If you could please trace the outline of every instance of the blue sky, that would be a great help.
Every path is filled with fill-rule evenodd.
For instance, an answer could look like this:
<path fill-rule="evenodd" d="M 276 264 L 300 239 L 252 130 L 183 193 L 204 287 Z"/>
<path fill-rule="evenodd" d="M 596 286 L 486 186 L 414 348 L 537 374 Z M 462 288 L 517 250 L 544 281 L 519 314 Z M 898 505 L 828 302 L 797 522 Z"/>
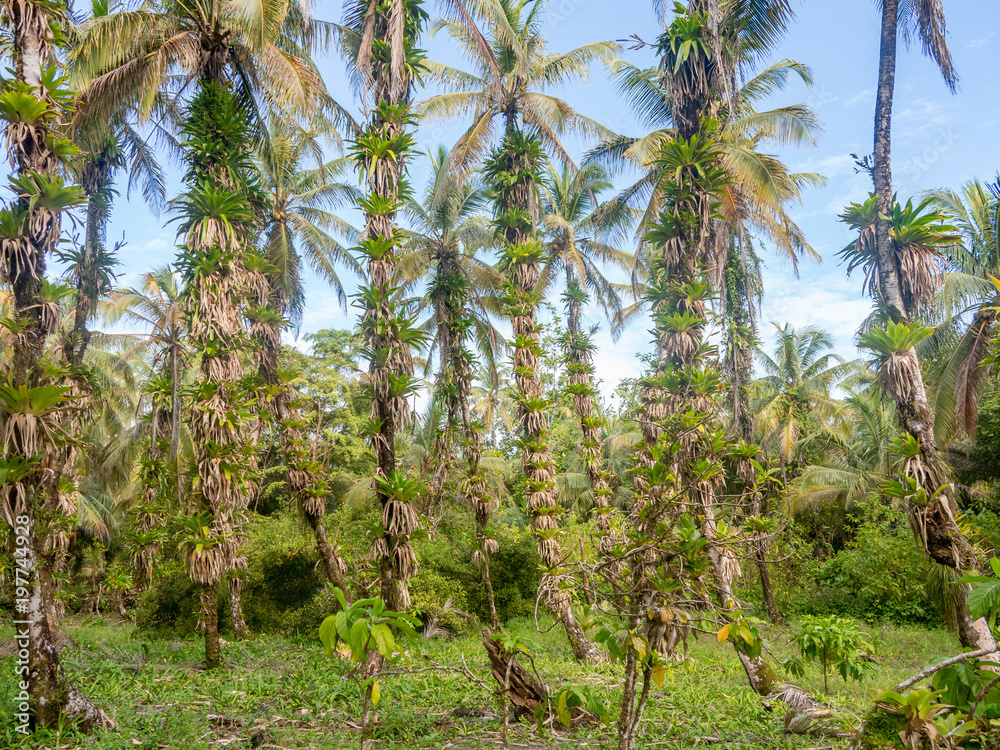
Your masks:
<path fill-rule="evenodd" d="M 861 293 L 862 278 L 846 279 L 833 254 L 852 239 L 836 217 L 848 202 L 863 199 L 870 189 L 868 177 L 855 174 L 851 153 L 868 154 L 872 149 L 873 112 L 878 60 L 879 16 L 872 0 L 793 0 L 798 16 L 774 58 L 792 58 L 812 67 L 816 85 L 809 89 L 797 81 L 773 101 L 776 105 L 806 102 L 817 111 L 825 127 L 817 147 L 780 153 L 794 171 L 820 172 L 829 180 L 824 188 L 810 190 L 792 213 L 824 260 L 819 265 L 803 261 L 798 279 L 787 262 L 765 253 L 763 310 L 760 317 L 767 342 L 771 339 L 770 322 L 820 326 L 834 334 L 838 351 L 847 359 L 857 356 L 852 335 L 870 308 Z M 961 80 L 958 95 L 951 95 L 931 61 L 923 57 L 918 46 L 899 52 L 893 137 L 894 182 L 901 199 L 939 186 L 958 187 L 968 179 L 993 180 L 1000 166 L 1000 93 L 996 81 L 996 47 L 1000 40 L 1000 4 L 989 0 L 946 1 L 951 48 Z M 550 0 L 543 27 L 550 51 L 561 52 L 592 41 L 625 39 L 634 33 L 651 42 L 659 31 L 651 3 L 640 0 Z M 174 230 L 149 214 L 138 198 L 126 203 L 123 195 L 112 216 L 108 239 L 126 238 L 128 245 L 121 255 L 123 284 L 134 283 L 141 272 L 174 260 Z M 590 81 L 554 92 L 570 101 L 579 111 L 624 134 L 643 132 L 614 93 L 602 69 L 595 69 Z M 607 394 L 621 378 L 637 375 L 636 353 L 649 347 L 648 321 L 639 321 L 614 344 L 604 324 L 595 342 L 601 347 L 596 366 Z M 306 282 L 307 300 L 302 333 L 329 327 L 350 328 L 355 322 L 353 309 L 345 313 L 324 283 L 310 274 Z M 342 62 L 332 57 L 320 62 L 330 90 L 346 105 L 351 99 Z M 426 148 L 452 144 L 464 126 L 435 123 L 420 128 L 420 143 Z M 432 59 L 462 64 L 444 35 L 423 41 Z M 313 16 L 327 20 L 340 20 L 341 2 L 318 1 Z M 649 64 L 649 53 L 625 51 L 624 56 L 640 64 Z M 589 144 L 571 140 L 571 149 L 577 157 Z M 426 170 L 418 163 L 413 181 L 420 187 Z M 172 174 L 171 191 L 175 194 L 178 183 Z"/>

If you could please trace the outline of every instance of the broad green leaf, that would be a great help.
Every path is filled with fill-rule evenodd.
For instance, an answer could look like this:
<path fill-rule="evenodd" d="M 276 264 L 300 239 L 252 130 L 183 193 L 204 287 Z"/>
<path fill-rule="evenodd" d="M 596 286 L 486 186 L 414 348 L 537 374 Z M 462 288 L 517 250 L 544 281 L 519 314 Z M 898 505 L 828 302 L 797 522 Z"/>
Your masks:
<path fill-rule="evenodd" d="M 335 625 L 336 616 L 328 616 L 322 623 L 319 629 L 319 637 L 323 645 L 326 655 L 332 658 L 333 654 L 333 646 L 336 640 L 336 623 Z"/>

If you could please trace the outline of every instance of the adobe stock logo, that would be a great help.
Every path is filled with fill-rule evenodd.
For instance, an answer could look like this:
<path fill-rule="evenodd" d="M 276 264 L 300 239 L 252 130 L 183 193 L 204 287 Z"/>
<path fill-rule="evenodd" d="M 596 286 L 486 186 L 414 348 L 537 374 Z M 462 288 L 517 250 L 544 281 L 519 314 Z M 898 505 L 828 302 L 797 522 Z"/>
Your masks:
<path fill-rule="evenodd" d="M 27 736 L 30 732 L 29 695 L 28 691 L 29 685 L 27 679 L 21 679 L 17 684 L 19 692 L 13 697 L 14 707 L 15 731 Z M 14 621 L 16 630 L 15 641 L 17 648 L 14 674 L 23 677 L 27 676 L 29 669 L 29 621 Z"/>
<path fill-rule="evenodd" d="M 30 704 L 28 675 L 30 671 L 30 621 L 15 620 L 13 625 L 16 629 L 15 642 L 17 648 L 14 673 L 21 678 L 17 683 L 18 693 L 13 697 L 14 705 L 15 731 L 24 735 L 30 734 Z M 29 540 L 31 519 L 28 515 L 19 515 L 14 519 L 15 545 L 15 606 L 17 613 L 23 615 L 28 614 L 30 589 L 33 570 L 31 551 Z"/>

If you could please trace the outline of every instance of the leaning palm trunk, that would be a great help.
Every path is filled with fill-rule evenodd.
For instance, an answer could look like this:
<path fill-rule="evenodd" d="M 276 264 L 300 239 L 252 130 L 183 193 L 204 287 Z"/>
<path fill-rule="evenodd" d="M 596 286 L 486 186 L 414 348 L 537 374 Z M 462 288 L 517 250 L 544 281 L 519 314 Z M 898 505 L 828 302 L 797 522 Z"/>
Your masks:
<path fill-rule="evenodd" d="M 548 406 L 539 377 L 540 336 L 536 310 L 541 300 L 538 285 L 542 255 L 542 245 L 532 236 L 538 208 L 537 185 L 544 157 L 538 140 L 508 127 L 508 135 L 486 165 L 485 172 L 492 182 L 497 195 L 495 208 L 497 233 L 503 244 L 502 266 L 506 275 L 504 297 L 512 327 L 514 352 L 513 365 L 522 438 L 521 468 L 526 480 L 527 508 L 544 568 L 540 585 L 546 605 L 563 623 L 575 657 L 581 660 L 597 660 L 600 653 L 589 641 L 574 617 L 569 591 L 561 587 L 563 556 L 560 549 L 558 516 L 562 513 L 555 494 L 555 465 L 547 439 L 548 421 L 545 411 Z"/>
<path fill-rule="evenodd" d="M 298 502 L 299 507 L 315 538 L 319 563 L 327 580 L 342 590 L 349 603 L 350 599 L 345 580 L 346 564 L 329 541 L 323 520 L 326 510 L 327 487 L 321 476 L 322 468 L 312 460 L 302 433 L 305 424 L 296 405 L 297 394 L 293 386 L 285 380 L 279 370 L 279 360 L 281 329 L 278 316 L 272 309 L 259 305 L 260 316 L 251 329 L 257 341 L 260 380 L 273 390 L 268 398 L 261 398 L 260 412 L 268 411 L 279 431 L 281 445 L 287 465 L 287 483 Z"/>
<path fill-rule="evenodd" d="M 609 499 L 612 493 L 610 485 L 610 475 L 605 466 L 601 433 L 603 419 L 595 413 L 594 404 L 595 389 L 592 382 L 593 370 L 592 354 L 594 347 L 589 337 L 581 331 L 582 306 L 588 299 L 586 292 L 567 267 L 567 288 L 564 298 L 567 308 L 567 332 L 565 340 L 566 362 L 568 377 L 568 388 L 583 436 L 580 446 L 586 472 L 593 494 L 598 527 L 603 530 L 608 530 L 608 514 L 612 511 Z M 605 537 L 604 544 L 610 541 Z"/>
<path fill-rule="evenodd" d="M 435 392 L 444 397 L 445 423 L 435 442 L 436 467 L 431 484 L 432 497 L 442 497 L 445 478 L 452 468 L 458 432 L 462 434 L 462 454 L 468 466 L 468 475 L 463 484 L 464 495 L 474 515 L 476 547 L 473 553 L 473 562 L 479 570 L 490 624 L 495 629 L 499 627 L 489 568 L 490 556 L 498 550 L 497 541 L 488 535 L 487 529 L 494 502 L 489 495 L 486 479 L 482 470 L 482 441 L 478 426 L 471 417 L 469 401 L 472 388 L 473 356 L 465 346 L 465 336 L 469 321 L 467 282 L 462 272 L 458 250 L 453 244 L 436 250 L 437 270 L 432 292 L 441 356 L 441 367 Z"/>
<path fill-rule="evenodd" d="M 751 460 L 759 453 L 754 443 L 754 419 L 749 406 L 750 385 L 753 369 L 753 352 L 758 338 L 752 308 L 757 299 L 747 288 L 746 275 L 734 242 L 727 255 L 724 277 L 725 306 L 728 323 L 726 332 L 724 370 L 730 381 L 732 423 L 732 432 L 739 438 L 746 453 L 737 459 L 736 474 L 744 488 L 741 504 L 755 524 L 760 524 L 763 509 L 762 494 L 756 486 L 757 473 Z M 771 621 L 776 624 L 782 620 L 773 592 L 767 558 L 771 537 L 758 529 L 753 532 L 749 542 L 752 556 L 758 571 L 765 608 Z"/>
<path fill-rule="evenodd" d="M 920 449 L 922 476 L 914 477 L 933 499 L 926 508 L 911 508 L 909 513 L 919 515 L 926 530 L 924 544 L 927 554 L 937 562 L 958 569 L 975 567 L 976 561 L 972 547 L 954 520 L 952 493 L 938 490 L 947 484 L 945 467 L 938 453 L 933 430 L 934 422 L 916 350 L 912 349 L 898 356 L 898 370 L 907 374 L 900 382 L 888 378 L 901 427 L 916 440 Z M 875 118 L 873 178 L 878 202 L 878 215 L 875 222 L 876 262 L 879 293 L 891 320 L 897 323 L 908 323 L 910 315 L 903 298 L 901 273 L 889 225 L 882 217 L 891 215 L 893 198 L 891 159 L 891 125 L 895 78 L 900 6 L 899 0 L 883 0 L 879 73 Z M 989 630 L 975 626 L 963 601 L 959 609 L 959 637 L 965 647 L 976 648 L 991 644 L 984 639 Z M 965 588 L 959 588 L 960 596 L 967 597 Z"/>
<path fill-rule="evenodd" d="M 383 511 L 381 536 L 373 543 L 372 554 L 379 564 L 383 600 L 390 610 L 403 611 L 411 606 L 407 582 L 417 568 L 411 537 L 419 522 L 413 502 L 422 488 L 397 468 L 396 435 L 409 421 L 409 398 L 415 387 L 411 344 L 420 342 L 420 334 L 395 306 L 392 291 L 401 237 L 395 218 L 405 194 L 405 164 L 413 145 L 407 129 L 413 122 L 410 103 L 414 81 L 412 66 L 420 64 L 415 44 L 425 18 L 419 0 L 392 0 L 387 3 L 359 0 L 356 7 L 362 37 L 357 66 L 373 106 L 370 121 L 352 148 L 354 159 L 366 182 L 369 196 L 360 204 L 366 215 L 361 250 L 366 259 L 368 286 L 362 290 L 363 314 L 360 328 L 369 360 L 368 391 L 371 403 L 369 431 L 376 464 L 374 480 L 376 494 Z"/>
<path fill-rule="evenodd" d="M 57 150 L 69 149 L 69 142 L 49 130 L 53 120 L 59 118 L 69 93 L 43 75 L 54 62 L 55 5 L 29 2 L 3 2 L 3 12 L 15 65 L 15 79 L 8 87 L 8 93 L 18 92 L 43 114 L 6 122 L 5 137 L 14 168 L 15 199 L 0 215 L 5 230 L 0 237 L 0 274 L 12 290 L 13 355 L 4 396 L 24 396 L 35 408 L 17 408 L 14 397 L 1 407 L 0 446 L 9 471 L 1 487 L 3 516 L 20 542 L 14 551 L 17 576 L 14 599 L 18 618 L 28 637 L 29 690 L 33 726 L 52 727 L 77 721 L 85 728 L 115 726 L 112 721 L 66 680 L 59 661 L 58 624 L 52 577 L 67 539 L 69 488 L 59 481 L 66 461 L 77 449 L 73 445 L 63 448 L 52 439 L 60 424 L 78 417 L 66 414 L 76 387 L 67 370 L 54 378 L 42 355 L 47 341 L 62 322 L 58 301 L 48 296 L 45 278 L 46 253 L 54 251 L 61 237 L 61 213 L 82 201 L 78 190 L 64 185 Z M 38 399 L 46 399 L 48 408 L 38 409 Z"/>

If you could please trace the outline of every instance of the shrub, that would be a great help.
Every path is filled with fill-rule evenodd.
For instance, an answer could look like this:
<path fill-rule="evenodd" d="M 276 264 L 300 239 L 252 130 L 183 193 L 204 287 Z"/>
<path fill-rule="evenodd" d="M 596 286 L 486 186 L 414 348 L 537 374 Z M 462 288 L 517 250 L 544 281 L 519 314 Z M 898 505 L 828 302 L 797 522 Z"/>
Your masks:
<path fill-rule="evenodd" d="M 140 629 L 158 634 L 188 637 L 194 634 L 200 615 L 200 602 L 201 586 L 192 582 L 179 562 L 173 560 L 161 561 L 154 574 L 153 585 L 138 596 L 135 611 L 135 620 Z M 220 587 L 218 599 L 219 625 L 220 632 L 230 629 L 228 598 Z"/>
<path fill-rule="evenodd" d="M 316 569 L 316 554 L 311 535 L 303 530 L 296 515 L 290 511 L 268 516 L 252 515 L 247 528 L 247 566 L 242 600 L 244 616 L 253 633 L 287 633 L 293 630 L 314 630 L 329 611 L 317 598 L 325 586 Z M 199 616 L 200 587 L 192 584 L 179 561 L 161 562 L 154 586 L 140 596 L 136 612 L 136 624 L 149 629 L 168 630 L 177 635 L 188 636 L 193 632 Z M 219 591 L 220 631 L 229 627 L 229 603 L 224 582 Z"/>
<path fill-rule="evenodd" d="M 875 647 L 870 635 L 860 631 L 854 623 L 849 620 L 835 616 L 821 617 L 810 617 L 806 616 L 792 637 L 793 642 L 797 645 L 803 658 L 809 661 L 818 661 L 823 667 L 824 691 L 828 693 L 828 672 L 830 668 L 836 669 L 845 680 L 862 681 L 870 664 L 869 657 L 874 653 Z M 791 658 L 788 663 L 789 670 L 800 677 L 804 672 L 804 664 L 797 658 Z"/>
<path fill-rule="evenodd" d="M 533 615 L 536 594 L 540 578 L 540 563 L 534 539 L 529 529 L 510 525 L 498 525 L 491 530 L 499 545 L 499 551 L 492 556 L 490 570 L 496 608 L 501 623 L 520 617 L 529 617 Z M 485 601 L 478 578 L 470 600 L 481 620 L 487 620 Z"/>
<path fill-rule="evenodd" d="M 851 617 L 871 623 L 877 622 L 941 624 L 943 619 L 941 582 L 933 575 L 925 556 L 915 542 L 903 512 L 891 510 L 874 504 L 856 510 L 861 519 L 843 548 L 831 555 L 829 546 L 822 551 L 830 555 L 826 559 L 810 557 L 811 544 L 792 530 L 790 540 L 778 540 L 770 556 L 786 558 L 771 570 L 779 605 L 786 614 L 835 615 Z M 749 599 L 754 600 L 758 596 L 756 589 L 749 589 Z M 745 586 L 755 585 L 755 581 L 748 581 Z"/>

